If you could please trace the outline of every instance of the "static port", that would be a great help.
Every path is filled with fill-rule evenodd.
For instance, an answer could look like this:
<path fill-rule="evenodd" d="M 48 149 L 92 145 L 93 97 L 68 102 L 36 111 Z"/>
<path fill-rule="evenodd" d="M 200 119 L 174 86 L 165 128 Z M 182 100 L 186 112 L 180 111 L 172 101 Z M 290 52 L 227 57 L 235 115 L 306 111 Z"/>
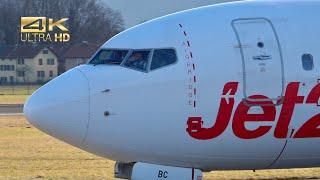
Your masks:
<path fill-rule="evenodd" d="M 264 47 L 264 43 L 262 42 L 258 42 L 257 45 L 259 48 L 263 48 Z"/>
<path fill-rule="evenodd" d="M 105 111 L 104 114 L 104 116 L 109 116 L 110 114 L 110 112 L 109 111 Z"/>

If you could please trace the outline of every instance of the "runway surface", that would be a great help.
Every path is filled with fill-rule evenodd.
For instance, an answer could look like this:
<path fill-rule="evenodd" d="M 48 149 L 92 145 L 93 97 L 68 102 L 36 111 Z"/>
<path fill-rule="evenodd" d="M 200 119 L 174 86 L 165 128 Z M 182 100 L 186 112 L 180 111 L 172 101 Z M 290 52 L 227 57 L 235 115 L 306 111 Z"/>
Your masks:
<path fill-rule="evenodd" d="M 0 115 L 18 115 L 23 113 L 23 104 L 0 104 Z"/>

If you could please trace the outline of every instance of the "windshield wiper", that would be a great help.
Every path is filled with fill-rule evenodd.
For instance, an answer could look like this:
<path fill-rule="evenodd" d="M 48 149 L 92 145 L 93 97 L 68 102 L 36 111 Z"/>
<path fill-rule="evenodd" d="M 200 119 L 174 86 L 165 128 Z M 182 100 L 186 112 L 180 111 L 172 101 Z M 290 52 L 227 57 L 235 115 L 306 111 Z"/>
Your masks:
<path fill-rule="evenodd" d="M 122 63 L 118 61 L 110 61 L 105 64 L 119 65 Z"/>
<path fill-rule="evenodd" d="M 96 62 L 92 63 L 94 66 L 99 65 L 105 64 L 114 65 L 119 65 L 122 63 L 118 61 L 98 61 L 100 62 Z"/>

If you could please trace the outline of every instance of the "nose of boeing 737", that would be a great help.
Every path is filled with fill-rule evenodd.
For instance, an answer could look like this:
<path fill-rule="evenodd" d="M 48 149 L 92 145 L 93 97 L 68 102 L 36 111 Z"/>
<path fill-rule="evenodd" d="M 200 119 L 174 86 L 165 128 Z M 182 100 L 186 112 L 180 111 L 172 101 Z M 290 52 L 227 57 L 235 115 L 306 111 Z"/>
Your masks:
<path fill-rule="evenodd" d="M 39 129 L 46 133 L 70 144 L 77 146 L 81 145 L 85 138 L 87 132 L 89 120 L 89 83 L 85 75 L 77 68 L 72 70 L 71 70 L 48 83 L 39 89 L 29 98 L 24 107 L 24 114 L 30 123 Z"/>

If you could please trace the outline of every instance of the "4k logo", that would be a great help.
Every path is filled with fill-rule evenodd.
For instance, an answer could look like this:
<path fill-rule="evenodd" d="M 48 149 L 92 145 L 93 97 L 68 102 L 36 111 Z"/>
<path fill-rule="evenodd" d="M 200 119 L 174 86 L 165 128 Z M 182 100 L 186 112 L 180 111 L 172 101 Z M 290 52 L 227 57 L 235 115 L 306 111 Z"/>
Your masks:
<path fill-rule="evenodd" d="M 59 20 L 59 21 L 54 22 L 54 20 L 49 18 L 48 17 L 48 22 L 46 17 L 21 17 L 21 33 L 44 33 L 48 31 L 53 31 L 53 28 L 56 27 L 60 29 L 61 31 L 68 32 L 68 29 L 62 24 L 68 20 L 68 18 L 64 18 Z"/>
<path fill-rule="evenodd" d="M 63 18 L 57 21 L 52 20 L 54 19 L 43 17 L 21 17 L 21 30 L 20 28 L 21 36 L 21 41 L 26 42 L 33 42 L 31 43 L 38 42 L 68 42 L 70 39 L 70 35 L 68 32 L 69 30 L 65 27 L 64 23 L 69 19 L 67 18 Z M 61 31 L 59 33 L 55 31 L 53 32 L 54 28 Z"/>

